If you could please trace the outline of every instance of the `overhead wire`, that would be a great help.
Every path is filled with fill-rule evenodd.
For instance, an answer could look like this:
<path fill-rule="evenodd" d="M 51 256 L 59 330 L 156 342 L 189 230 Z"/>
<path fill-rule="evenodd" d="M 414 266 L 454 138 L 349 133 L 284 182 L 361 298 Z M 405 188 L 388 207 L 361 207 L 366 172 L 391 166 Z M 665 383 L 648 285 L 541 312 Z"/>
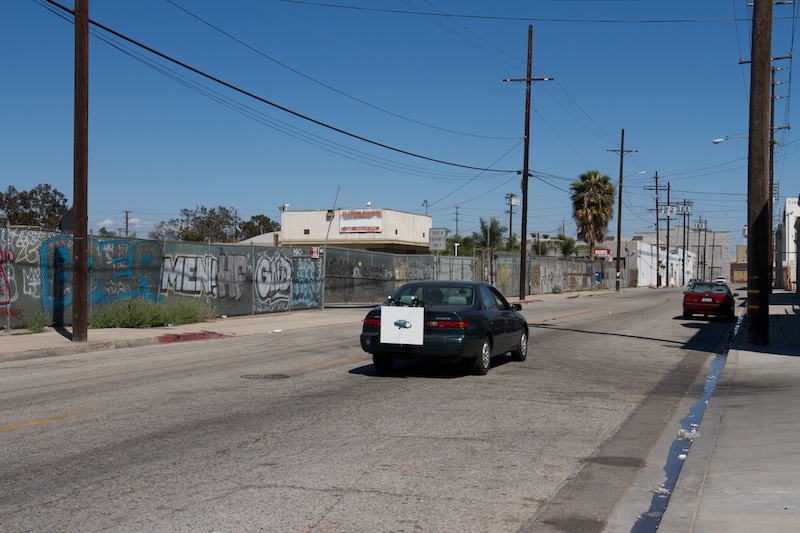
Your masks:
<path fill-rule="evenodd" d="M 492 136 L 461 132 L 431 124 L 407 117 L 391 111 L 345 92 L 300 71 L 247 43 L 172 0 L 165 0 L 166 2 L 210 28 L 264 58 L 310 81 L 338 94 L 375 110 L 405 121 L 429 128 L 457 135 L 478 138 L 504 140 L 513 139 L 517 137 L 508 137 Z"/>
<path fill-rule="evenodd" d="M 370 139 L 335 126 L 296 111 L 248 91 L 185 63 L 131 38 L 95 21 L 90 19 L 90 24 L 151 53 L 198 75 L 243 95 L 280 110 L 291 115 L 326 129 L 369 144 L 407 156 L 439 164 L 472 170 L 501 173 L 516 172 L 516 170 L 504 170 L 480 167 L 452 162 L 419 154 Z M 74 15 L 74 11 L 52 0 L 40 0 L 49 3 L 69 13 Z"/>

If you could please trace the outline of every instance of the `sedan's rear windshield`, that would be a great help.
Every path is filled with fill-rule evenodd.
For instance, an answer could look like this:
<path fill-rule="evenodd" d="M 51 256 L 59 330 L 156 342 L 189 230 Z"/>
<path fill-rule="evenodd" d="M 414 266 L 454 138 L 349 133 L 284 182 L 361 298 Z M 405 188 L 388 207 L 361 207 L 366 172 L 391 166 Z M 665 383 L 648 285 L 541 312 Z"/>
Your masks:
<path fill-rule="evenodd" d="M 713 293 L 724 294 L 727 292 L 724 285 L 716 284 L 695 284 L 690 287 L 689 292 L 694 293 Z"/>
<path fill-rule="evenodd" d="M 446 285 L 442 286 L 420 285 L 409 285 L 402 288 L 393 295 L 393 299 L 406 304 L 411 304 L 414 299 L 421 301 L 428 305 L 439 305 L 464 307 L 473 305 L 474 293 L 473 288 L 469 286 Z"/>

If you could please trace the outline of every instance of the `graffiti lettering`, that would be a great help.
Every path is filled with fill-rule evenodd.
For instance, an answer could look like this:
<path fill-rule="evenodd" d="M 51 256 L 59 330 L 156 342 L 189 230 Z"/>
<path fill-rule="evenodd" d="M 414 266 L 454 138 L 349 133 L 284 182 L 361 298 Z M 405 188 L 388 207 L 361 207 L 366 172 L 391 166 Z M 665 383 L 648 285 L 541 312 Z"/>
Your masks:
<path fill-rule="evenodd" d="M 319 273 L 318 269 L 319 261 L 305 258 L 293 259 L 294 279 L 292 285 L 292 307 L 295 308 L 303 306 L 310 308 L 318 307 L 321 300 L 321 296 L 319 287 L 320 281 Z"/>
<path fill-rule="evenodd" d="M 218 289 L 220 298 L 229 298 L 239 300 L 243 297 L 244 291 L 244 283 L 249 275 L 248 258 L 246 255 L 227 255 L 221 254 L 218 260 Z"/>
<path fill-rule="evenodd" d="M 0 317 L 9 317 L 15 319 L 22 319 L 22 310 L 17 308 L 0 308 Z"/>
<path fill-rule="evenodd" d="M 218 266 L 217 259 L 209 255 L 201 256 L 178 256 L 173 258 L 166 255 L 163 260 L 161 283 L 161 291 L 165 292 L 172 291 L 178 293 L 197 295 L 204 294 L 216 297 L 217 293 L 217 287 L 216 274 Z"/>
<path fill-rule="evenodd" d="M 291 264 L 282 251 L 278 251 L 270 258 L 267 251 L 258 254 L 255 273 L 256 300 L 255 305 L 255 312 L 282 310 L 288 310 L 291 284 Z"/>

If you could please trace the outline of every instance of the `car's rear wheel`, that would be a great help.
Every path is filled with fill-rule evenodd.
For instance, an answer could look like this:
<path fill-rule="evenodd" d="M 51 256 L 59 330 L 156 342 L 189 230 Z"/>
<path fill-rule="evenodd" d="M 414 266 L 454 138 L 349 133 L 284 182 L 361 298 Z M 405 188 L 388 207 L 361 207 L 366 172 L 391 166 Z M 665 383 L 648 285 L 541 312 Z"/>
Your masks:
<path fill-rule="evenodd" d="M 480 353 L 474 360 L 472 367 L 473 374 L 478 375 L 485 375 L 487 374 L 491 364 L 491 343 L 489 339 L 485 338 L 482 345 Z"/>
<path fill-rule="evenodd" d="M 692 314 L 688 312 L 683 312 L 683 319 L 685 319 L 687 320 L 691 318 Z"/>
<path fill-rule="evenodd" d="M 524 330 L 522 333 L 521 331 L 519 342 L 516 348 L 511 351 L 512 360 L 517 361 L 523 361 L 527 358 L 528 342 L 528 338 L 527 334 Z"/>
<path fill-rule="evenodd" d="M 373 356 L 373 362 L 376 369 L 379 373 L 386 373 L 391 371 L 393 367 L 394 362 L 393 358 L 385 354 L 379 353 L 374 353 Z"/>

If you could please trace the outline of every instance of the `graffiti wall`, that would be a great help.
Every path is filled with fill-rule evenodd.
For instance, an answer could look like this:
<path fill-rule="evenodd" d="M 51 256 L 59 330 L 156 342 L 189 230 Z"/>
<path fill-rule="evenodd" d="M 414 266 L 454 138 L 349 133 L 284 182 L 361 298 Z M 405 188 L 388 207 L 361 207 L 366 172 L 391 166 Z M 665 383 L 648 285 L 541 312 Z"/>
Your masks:
<path fill-rule="evenodd" d="M 393 255 L 358 250 L 327 248 L 327 254 L 325 280 L 325 302 L 380 302 L 393 292 L 396 287 Z"/>
<path fill-rule="evenodd" d="M 470 257 L 452 257 L 429 255 L 399 255 L 339 248 L 297 247 L 268 247 L 245 244 L 212 244 L 90 237 L 88 244 L 89 313 L 116 302 L 137 299 L 166 302 L 176 299 L 196 299 L 211 307 L 217 315 L 236 316 L 321 308 L 323 303 L 333 305 L 345 303 L 372 304 L 381 302 L 399 286 L 411 280 L 439 279 L 468 280 L 489 278 L 506 295 L 519 292 L 519 258 L 517 254 L 497 253 L 489 263 L 487 254 Z M 49 323 L 71 325 L 73 300 L 73 235 L 27 229 L 0 228 L 0 328 L 23 328 L 35 317 L 44 316 Z M 598 286 L 595 275 L 598 265 L 583 259 L 529 256 L 526 280 L 529 294 L 549 293 L 555 290 L 583 290 Z M 601 275 L 600 284 L 607 285 L 608 275 Z"/>
<path fill-rule="evenodd" d="M 114 238 L 89 237 L 88 246 L 88 301 L 90 312 L 115 302 L 133 299 L 166 302 L 172 299 L 197 298 L 214 309 L 217 314 L 230 316 L 321 308 L 321 258 L 309 248 L 289 249 L 230 244 L 221 245 Z M 23 328 L 35 316 L 43 314 L 54 325 L 71 325 L 73 294 L 73 235 L 27 229 L 2 228 L 0 232 L 0 328 Z"/>

